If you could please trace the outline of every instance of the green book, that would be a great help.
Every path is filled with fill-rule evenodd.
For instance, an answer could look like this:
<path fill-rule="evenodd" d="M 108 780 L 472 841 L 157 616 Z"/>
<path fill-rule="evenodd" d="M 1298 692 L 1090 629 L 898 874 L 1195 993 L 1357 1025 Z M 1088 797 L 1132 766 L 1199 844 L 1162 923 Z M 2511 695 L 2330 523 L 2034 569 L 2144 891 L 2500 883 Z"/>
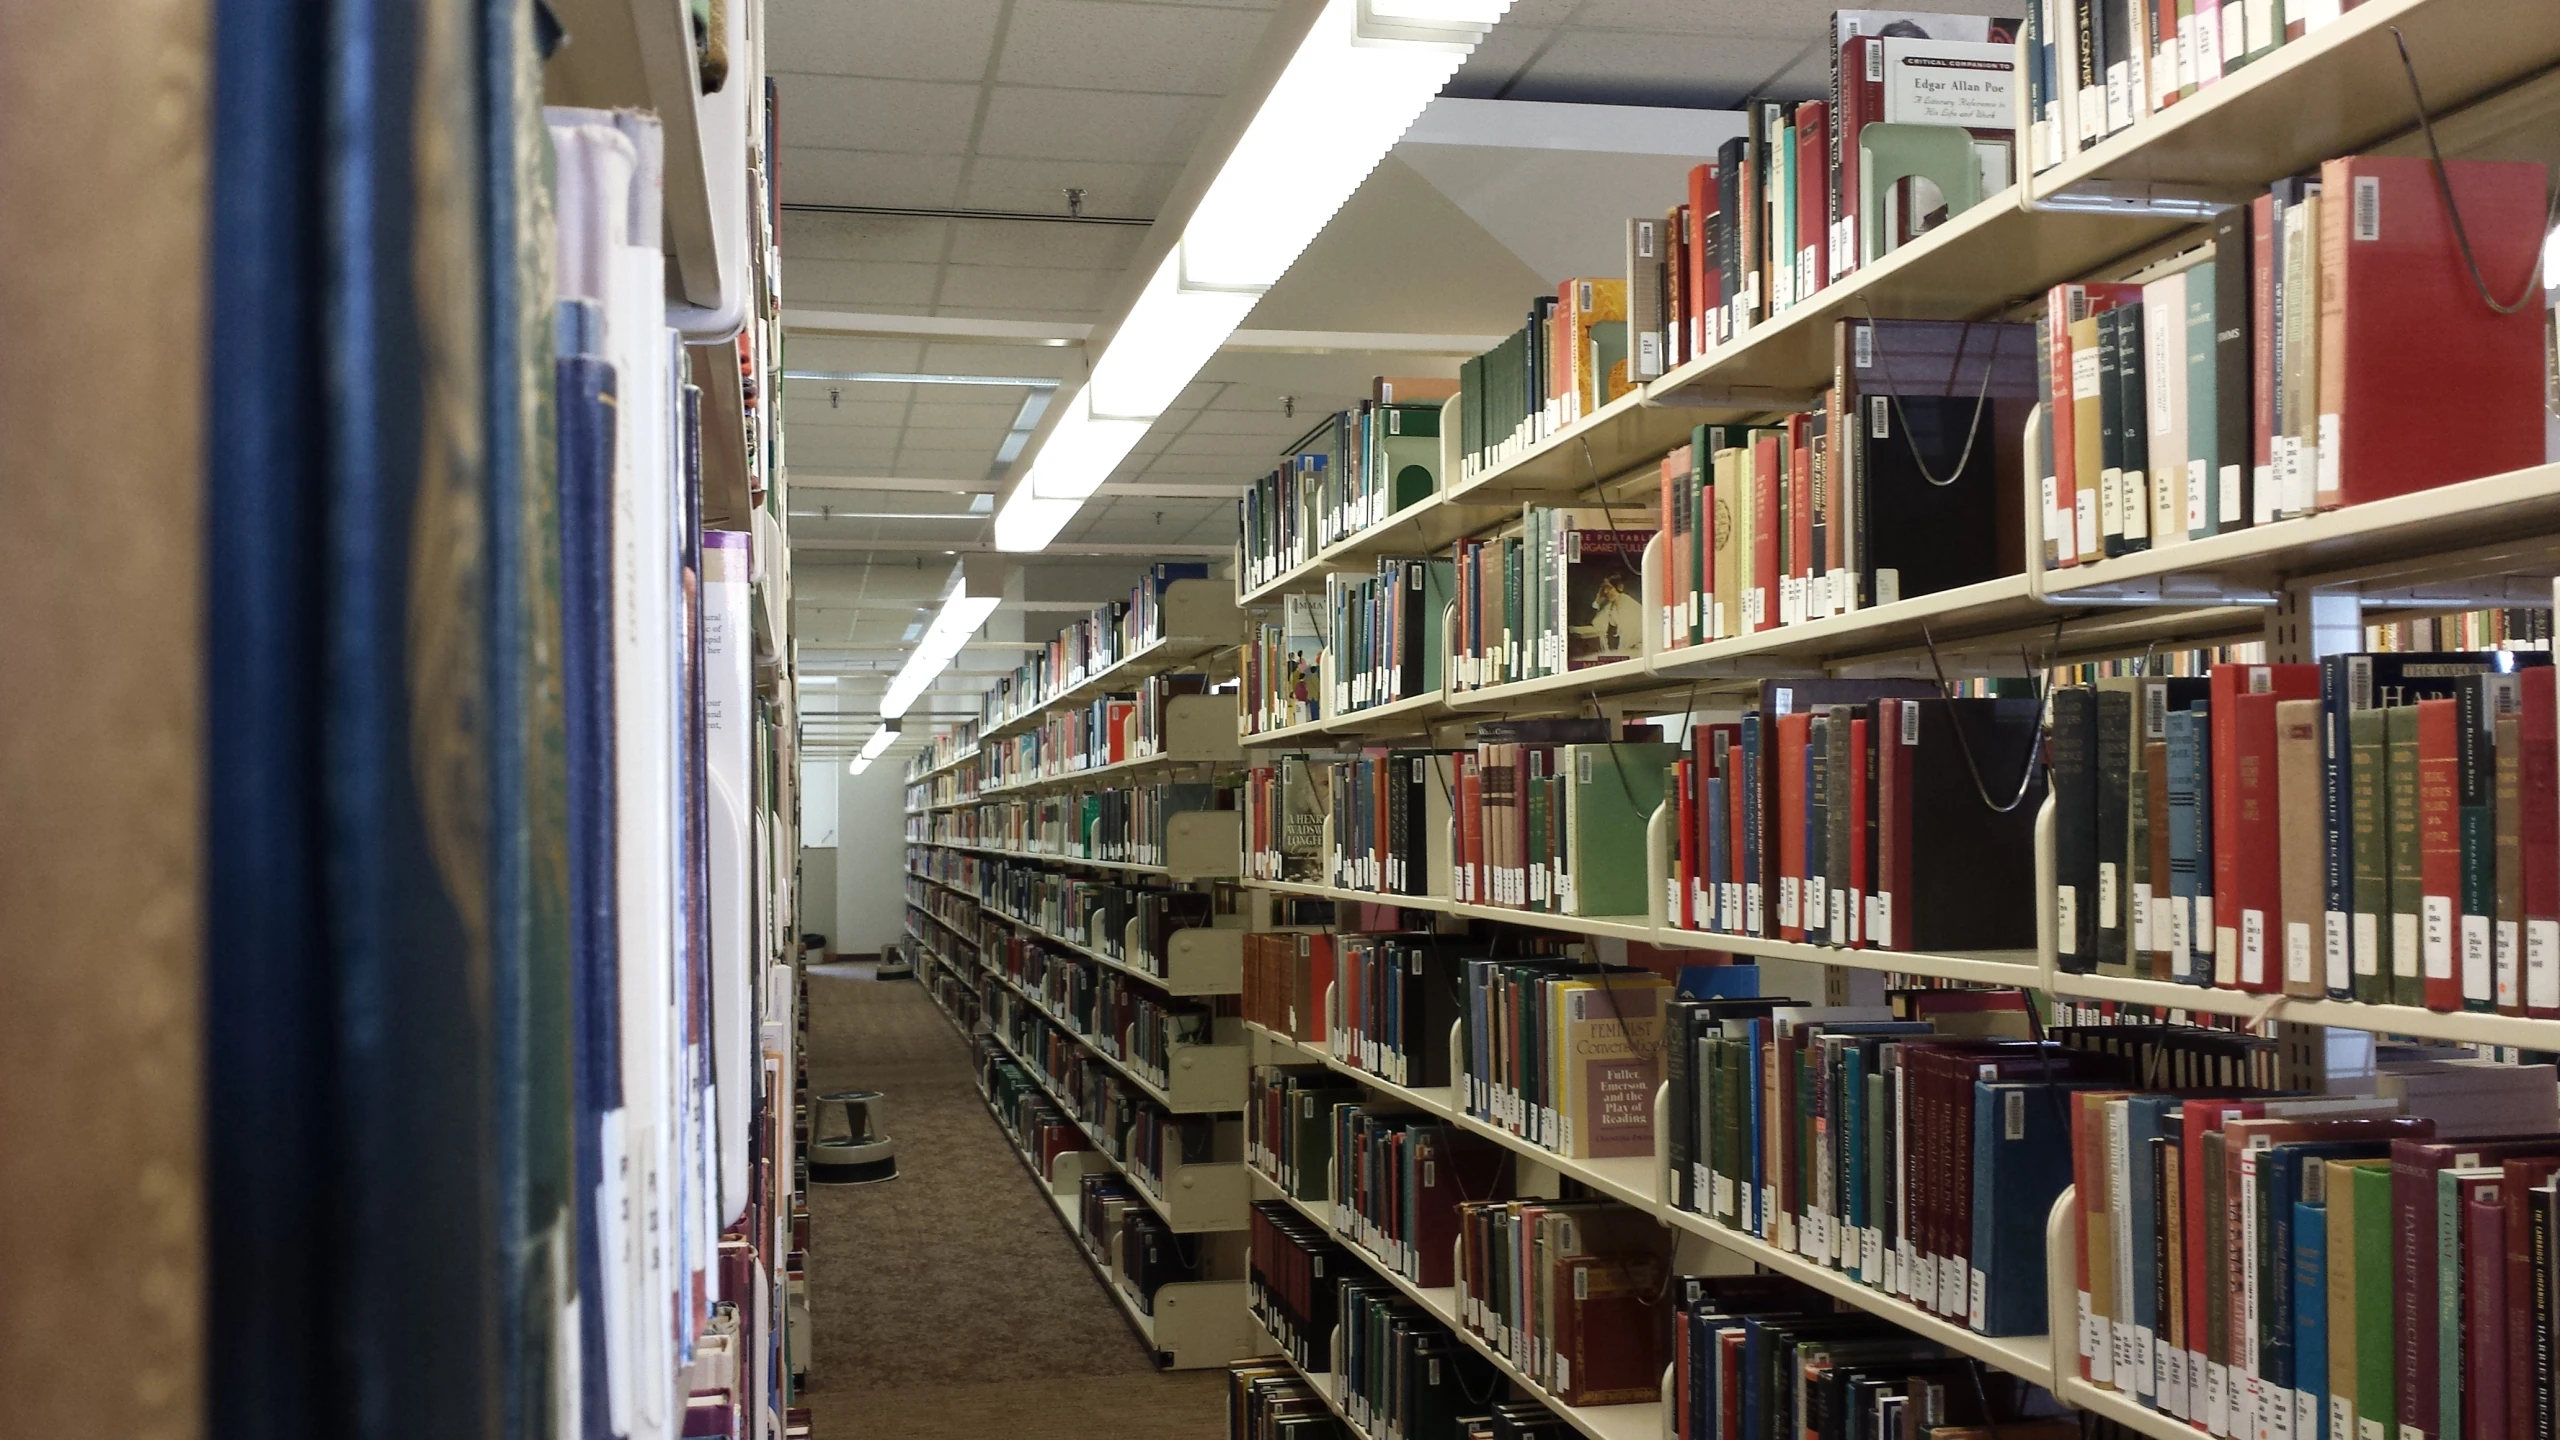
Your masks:
<path fill-rule="evenodd" d="M 2392 1280 L 2395 1270 L 2391 1173 L 2388 1163 L 2366 1163 L 2353 1166 L 2353 1263 L 2356 1280 L 2356 1313 L 2354 1322 L 2355 1428 L 2352 1436 L 2340 1440 L 2381 1440 L 2396 1434 L 2396 1350 Z"/>
<path fill-rule="evenodd" d="M 1546 748 L 1533 746 L 1528 749 L 1528 787 L 1526 797 L 1525 862 L 1532 876 L 1525 898 L 1525 908 L 1535 913 L 1554 909 L 1553 897 L 1547 891 L 1549 852 L 1547 847 L 1549 798 L 1550 787 L 1545 783 L 1550 752 Z"/>
<path fill-rule="evenodd" d="M 1649 913 L 1647 835 L 1650 819 L 1663 802 L 1667 770 L 1683 753 L 1678 744 L 1643 742 L 1564 745 L 1559 751 L 1568 867 L 1573 881 L 1562 912 L 1586 916 L 1643 916 Z"/>
<path fill-rule="evenodd" d="M 2388 958 L 2392 878 L 2387 811 L 2389 751 L 2385 710 L 2367 709 L 2352 712 L 2348 719 L 2350 747 L 2348 776 L 2352 919 L 2351 926 L 2353 998 L 2365 1003 L 2390 1003 L 2392 968 Z M 2332 1244 L 2332 1256 L 2346 1253 Z"/>
<path fill-rule="evenodd" d="M 1518 680 L 1523 674 L 1521 664 L 1525 638 L 1522 607 L 1522 540 L 1517 536 L 1503 539 L 1503 617 L 1505 644 L 1500 680 L 1505 682 Z M 2412 814 L 2414 820 L 2414 790 Z"/>
<path fill-rule="evenodd" d="M 2463 1433 L 2463 1348 L 2464 1248 L 2462 1242 L 2466 1182 L 2501 1180 L 2503 1166 L 2492 1165 L 2478 1168 L 2452 1167 L 2436 1173 L 2435 1219 L 2437 1264 L 2434 1274 L 2436 1304 L 2438 1405 L 2437 1422 L 2429 1431 L 2444 1440 L 2454 1440 Z"/>
<path fill-rule="evenodd" d="M 2391 1004 L 2424 1006 L 2421 937 L 2423 890 L 2419 848 L 2418 709 L 2414 705 L 2386 708 L 2385 813 L 2388 827 L 2390 920 L 2388 945 Z"/>
<path fill-rule="evenodd" d="M 2216 305 L 2215 261 L 2204 261 L 2187 272 L 2184 338 L 2188 455 L 2188 513 L 2183 520 L 2193 537 L 2218 533 L 2220 508 L 2216 489 L 2219 477 L 2215 335 Z"/>

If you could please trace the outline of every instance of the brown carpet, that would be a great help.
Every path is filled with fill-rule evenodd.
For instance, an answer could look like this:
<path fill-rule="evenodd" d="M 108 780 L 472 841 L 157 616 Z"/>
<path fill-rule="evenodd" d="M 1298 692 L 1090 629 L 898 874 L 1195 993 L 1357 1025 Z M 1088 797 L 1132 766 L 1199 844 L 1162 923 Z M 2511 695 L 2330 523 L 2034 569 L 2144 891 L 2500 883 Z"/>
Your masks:
<path fill-rule="evenodd" d="M 992 1440 L 1035 1435 L 1052 1440 L 1213 1440 L 1224 1434 L 1222 1372 L 1159 1372 L 979 1098 L 970 1051 L 917 983 L 819 976 L 811 978 L 810 1081 L 815 1093 L 860 1087 L 885 1092 L 884 1130 L 897 1142 L 900 1179 L 868 1186 L 812 1186 L 811 1294 L 816 1328 L 813 1370 L 804 1396 L 819 1440 Z"/>

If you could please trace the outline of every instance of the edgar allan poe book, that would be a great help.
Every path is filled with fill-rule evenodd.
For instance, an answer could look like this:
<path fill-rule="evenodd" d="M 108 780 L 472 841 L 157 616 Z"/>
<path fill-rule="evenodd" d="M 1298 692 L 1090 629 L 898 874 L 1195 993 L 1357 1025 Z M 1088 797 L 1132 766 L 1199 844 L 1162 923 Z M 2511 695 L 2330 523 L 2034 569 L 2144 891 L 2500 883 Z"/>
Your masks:
<path fill-rule="evenodd" d="M 1562 534 L 1568 669 L 1581 669 L 1639 656 L 1643 647 L 1642 554 L 1655 533 L 1648 530 L 1573 530 Z"/>

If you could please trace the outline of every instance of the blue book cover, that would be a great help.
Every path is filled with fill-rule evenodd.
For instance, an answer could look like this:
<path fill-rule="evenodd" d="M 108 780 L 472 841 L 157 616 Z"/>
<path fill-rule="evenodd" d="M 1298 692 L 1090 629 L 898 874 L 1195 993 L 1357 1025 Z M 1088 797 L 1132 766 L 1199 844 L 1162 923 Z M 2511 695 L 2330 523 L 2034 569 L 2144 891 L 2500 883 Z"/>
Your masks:
<path fill-rule="evenodd" d="M 2257 1212 L 2248 1219 L 2258 1226 L 2263 1241 L 2257 1270 L 2260 1289 L 2260 1373 L 2265 1383 L 2276 1388 L 2273 1404 L 2294 1405 L 2296 1313 L 2294 1287 L 2286 1281 L 2296 1242 L 2295 1211 L 2304 1162 L 2331 1159 L 2377 1158 L 2390 1155 L 2389 1142 L 2346 1141 L 2279 1145 L 2260 1152 L 2257 1158 Z"/>
<path fill-rule="evenodd" d="M 2293 1346 L 2295 1409 L 2293 1440 L 2328 1440 L 2327 1365 L 2326 1219 L 2324 1202 L 2298 1198 L 2293 1207 L 2292 1300 L 2294 1319 Z"/>
<path fill-rule="evenodd" d="M 2046 1222 L 2055 1201 L 2072 1180 L 2072 1152 L 2067 1103 L 2068 1086 L 2043 1082 L 1977 1082 L 1974 1088 L 1973 1133 L 1972 1330 L 1995 1336 L 2042 1334 L 2048 1329 L 2045 1244 Z"/>
<path fill-rule="evenodd" d="M 1760 971 L 1756 964 L 1681 966 L 1675 980 L 1676 994 L 1686 999 L 1752 999 L 1760 996 Z"/>
<path fill-rule="evenodd" d="M 2152 1260 L 2156 1246 L 2156 1179 L 2152 1165 L 2152 1140 L 2170 1134 L 2164 1117 L 2181 1103 L 2176 1095 L 2136 1095 L 2128 1102 L 2128 1191 L 2133 1262 L 2131 1303 L 2138 1376 L 2156 1380 L 2156 1335 L 2160 1332 L 2157 1276 Z M 2153 1395 L 2155 1385 L 2137 1381 L 2140 1394 Z"/>
<path fill-rule="evenodd" d="M 2197 962 L 2193 910 L 2199 887 L 2197 818 L 2197 757 L 2200 746 L 2209 743 L 2201 714 L 2192 710 L 2173 711 L 2166 718 L 2169 884 L 2173 915 L 2171 945 L 2176 981 L 2192 981 Z"/>

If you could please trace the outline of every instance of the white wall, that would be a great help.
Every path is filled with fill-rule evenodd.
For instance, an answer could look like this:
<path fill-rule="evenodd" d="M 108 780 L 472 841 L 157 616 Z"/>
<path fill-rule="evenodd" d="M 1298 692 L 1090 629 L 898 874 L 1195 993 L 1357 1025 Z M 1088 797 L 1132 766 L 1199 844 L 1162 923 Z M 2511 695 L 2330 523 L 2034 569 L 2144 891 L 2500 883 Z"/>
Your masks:
<path fill-rule="evenodd" d="M 837 905 L 837 850 L 830 846 L 821 848 L 804 847 L 800 853 L 800 928 L 803 933 L 813 932 L 827 936 L 830 948 L 838 948 Z"/>
<path fill-rule="evenodd" d="M 895 753 L 881 758 L 859 777 L 847 774 L 844 762 L 833 764 L 837 794 L 836 919 L 839 931 L 831 940 L 836 950 L 848 953 L 874 952 L 900 938 L 904 928 L 904 755 Z"/>

